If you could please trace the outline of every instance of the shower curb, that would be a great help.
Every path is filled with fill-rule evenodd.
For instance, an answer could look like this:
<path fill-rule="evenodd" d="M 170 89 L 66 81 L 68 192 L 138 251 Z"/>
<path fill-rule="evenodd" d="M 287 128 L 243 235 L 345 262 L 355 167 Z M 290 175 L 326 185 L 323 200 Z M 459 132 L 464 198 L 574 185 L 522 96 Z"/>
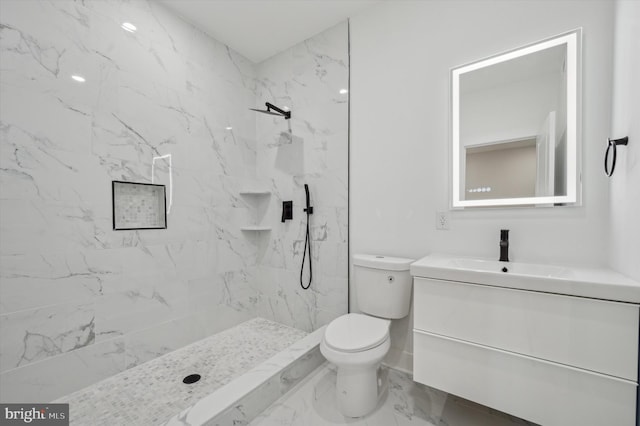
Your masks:
<path fill-rule="evenodd" d="M 249 423 L 281 396 L 283 395 L 325 361 L 319 350 L 319 345 L 326 327 L 322 327 L 231 382 L 215 391 L 171 418 L 163 425 L 168 426 L 218 426 L 245 425 Z"/>

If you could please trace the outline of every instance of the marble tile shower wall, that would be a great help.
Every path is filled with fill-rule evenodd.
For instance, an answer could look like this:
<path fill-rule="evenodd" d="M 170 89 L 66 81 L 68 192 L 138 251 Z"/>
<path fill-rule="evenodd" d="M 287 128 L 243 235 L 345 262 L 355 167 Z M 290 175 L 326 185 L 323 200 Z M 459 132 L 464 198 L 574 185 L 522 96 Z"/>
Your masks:
<path fill-rule="evenodd" d="M 237 193 L 256 173 L 255 115 L 246 109 L 256 101 L 256 65 L 182 21 L 154 2 L 130 0 L 40 1 L 2 0 L 0 18 L 1 117 L 0 188 L 0 401 L 48 401 L 255 316 L 258 301 L 251 281 L 258 249 L 238 228 L 251 219 L 249 208 Z M 152 157 L 172 154 L 173 178 L 173 202 L 166 230 L 111 231 L 111 180 L 150 182 Z M 123 30 L 119 25 L 128 21 L 139 27 L 134 35 Z M 167 166 L 158 163 L 160 183 L 166 183 Z M 70 79 L 73 73 L 86 77 L 84 85 Z"/>
<path fill-rule="evenodd" d="M 258 236 L 257 273 L 262 279 L 256 281 L 259 310 L 261 316 L 307 331 L 312 331 L 347 312 L 348 274 L 348 95 L 339 91 L 349 87 L 348 23 L 344 22 L 261 63 L 258 67 L 257 98 L 259 102 L 270 101 L 281 107 L 288 106 L 293 112 L 290 120 L 259 114 L 256 119 L 257 153 L 257 177 L 265 182 L 272 191 L 265 221 L 274 228 L 270 233 Z M 305 204 L 304 183 L 309 185 L 314 213 L 311 218 L 313 281 L 309 290 L 302 290 L 299 281 L 305 240 L 306 218 L 302 210 Z M 294 200 L 294 218 L 285 224 L 279 223 L 283 200 Z"/>

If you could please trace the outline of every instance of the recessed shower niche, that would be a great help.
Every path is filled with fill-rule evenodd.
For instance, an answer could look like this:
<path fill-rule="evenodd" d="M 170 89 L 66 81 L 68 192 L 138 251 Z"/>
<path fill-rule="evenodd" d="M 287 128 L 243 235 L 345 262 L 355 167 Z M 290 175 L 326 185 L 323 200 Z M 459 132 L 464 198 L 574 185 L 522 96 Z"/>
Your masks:
<path fill-rule="evenodd" d="M 112 206 L 113 230 L 165 229 L 167 226 L 166 215 L 166 189 L 164 185 L 118 181 L 112 181 Z"/>
<path fill-rule="evenodd" d="M 254 211 L 254 222 L 241 227 L 241 231 L 270 231 L 272 227 L 260 225 L 260 224 L 268 206 L 268 200 L 271 194 L 271 190 L 260 188 L 252 188 L 248 189 L 240 190 L 240 195 L 247 199 Z"/>

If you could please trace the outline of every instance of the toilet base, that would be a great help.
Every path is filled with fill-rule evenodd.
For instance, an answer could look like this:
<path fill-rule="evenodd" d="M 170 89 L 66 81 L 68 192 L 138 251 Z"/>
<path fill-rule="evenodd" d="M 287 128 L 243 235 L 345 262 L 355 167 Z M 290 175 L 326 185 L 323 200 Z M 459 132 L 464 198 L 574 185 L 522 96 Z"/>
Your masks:
<path fill-rule="evenodd" d="M 338 407 L 342 414 L 349 417 L 361 417 L 373 411 L 378 402 L 378 377 L 377 372 L 379 366 L 375 365 L 360 369 L 344 368 L 338 368 L 337 375 L 336 391 Z"/>
<path fill-rule="evenodd" d="M 376 408 L 380 393 L 378 383 L 378 368 L 390 348 L 390 339 L 387 338 L 378 346 L 359 352 L 346 352 L 337 350 L 329 346 L 324 338 L 320 345 L 320 351 L 326 359 L 337 367 L 336 397 L 339 410 L 344 416 L 357 418 L 367 415 Z"/>

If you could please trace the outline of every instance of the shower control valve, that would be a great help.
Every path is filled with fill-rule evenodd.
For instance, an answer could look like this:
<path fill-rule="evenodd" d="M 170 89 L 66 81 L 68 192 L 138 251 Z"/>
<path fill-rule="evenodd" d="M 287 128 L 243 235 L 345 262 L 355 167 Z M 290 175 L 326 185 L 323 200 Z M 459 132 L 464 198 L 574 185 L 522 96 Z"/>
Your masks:
<path fill-rule="evenodd" d="M 293 202 L 291 201 L 283 201 L 281 222 L 283 223 L 287 220 L 292 220 L 293 218 Z"/>

